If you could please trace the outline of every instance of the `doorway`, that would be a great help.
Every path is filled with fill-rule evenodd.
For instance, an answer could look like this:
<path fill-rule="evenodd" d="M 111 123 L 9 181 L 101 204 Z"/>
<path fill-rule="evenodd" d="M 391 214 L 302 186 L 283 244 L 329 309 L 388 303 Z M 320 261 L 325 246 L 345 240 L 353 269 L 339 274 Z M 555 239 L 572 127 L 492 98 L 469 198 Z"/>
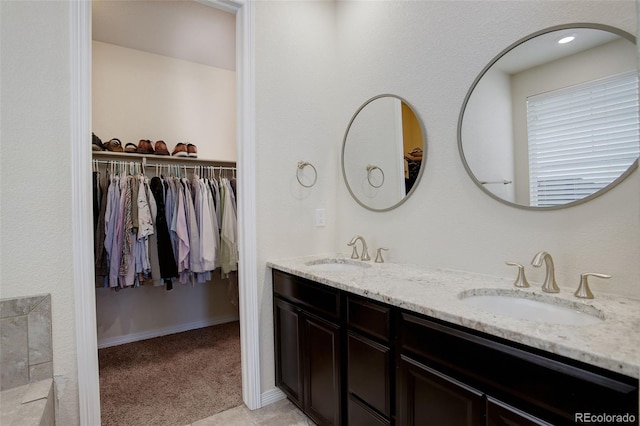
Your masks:
<path fill-rule="evenodd" d="M 72 89 L 72 141 L 78 152 L 72 159 L 73 201 L 75 216 L 73 232 L 75 301 L 78 363 L 80 424 L 100 424 L 100 406 L 98 377 L 95 296 L 86 283 L 93 281 L 91 226 L 91 209 L 87 208 L 91 197 L 91 180 L 88 173 L 91 168 L 86 137 L 91 131 L 91 1 L 70 3 L 72 29 L 71 68 L 73 81 L 78 83 Z M 254 108 L 252 63 L 253 59 L 253 4 L 249 2 L 202 0 L 202 3 L 234 13 L 236 17 L 237 37 L 237 126 L 239 186 L 238 210 L 240 263 L 239 268 L 240 288 L 239 292 L 241 329 L 243 401 L 251 410 L 262 406 L 260 389 L 257 274 L 256 267 L 255 228 L 256 211 L 255 207 Z"/>

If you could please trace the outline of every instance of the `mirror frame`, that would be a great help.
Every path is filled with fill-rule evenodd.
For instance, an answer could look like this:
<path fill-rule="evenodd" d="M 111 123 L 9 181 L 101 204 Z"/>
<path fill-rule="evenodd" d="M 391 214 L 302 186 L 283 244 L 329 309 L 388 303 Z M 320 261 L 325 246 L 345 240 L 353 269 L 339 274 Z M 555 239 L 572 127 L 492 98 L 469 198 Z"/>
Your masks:
<path fill-rule="evenodd" d="M 457 130 L 458 149 L 462 162 L 467 173 L 472 180 L 481 190 L 492 198 L 504 204 L 521 209 L 536 211 L 557 210 L 574 206 L 585 203 L 604 194 L 616 186 L 624 180 L 634 171 L 638 168 L 639 159 L 635 160 L 624 173 L 608 185 L 601 189 L 579 200 L 556 206 L 549 206 L 543 207 L 526 205 L 514 203 L 501 198 L 489 190 L 477 179 L 466 160 L 463 149 L 462 140 L 462 125 L 465 111 L 469 100 L 474 90 L 479 82 L 493 65 L 505 55 L 522 44 L 534 38 L 544 34 L 556 31 L 577 28 L 585 28 L 606 31 L 613 33 L 635 44 L 636 44 L 636 37 L 629 33 L 618 28 L 602 24 L 586 23 L 570 23 L 549 27 L 526 36 L 513 43 L 503 50 L 490 61 L 482 70 L 473 82 L 464 99 L 459 116 Z"/>
<path fill-rule="evenodd" d="M 341 153 L 341 166 L 343 178 L 348 191 L 352 198 L 361 206 L 368 210 L 376 212 L 383 212 L 393 210 L 402 204 L 412 195 L 419 184 L 425 169 L 425 165 L 428 157 L 426 132 L 424 124 L 414 107 L 410 103 L 400 96 L 391 94 L 381 94 L 373 97 L 364 102 L 356 111 L 349 122 L 344 135 Z M 347 179 L 344 157 L 348 134 L 358 114 L 369 104 L 378 99 L 388 97 L 394 98 L 405 104 L 412 112 L 418 121 L 423 141 L 423 160 L 421 164 L 420 170 L 412 187 L 408 193 L 398 202 L 388 207 L 380 209 L 374 208 L 365 204 L 359 199 L 356 196 L 352 190 Z"/>

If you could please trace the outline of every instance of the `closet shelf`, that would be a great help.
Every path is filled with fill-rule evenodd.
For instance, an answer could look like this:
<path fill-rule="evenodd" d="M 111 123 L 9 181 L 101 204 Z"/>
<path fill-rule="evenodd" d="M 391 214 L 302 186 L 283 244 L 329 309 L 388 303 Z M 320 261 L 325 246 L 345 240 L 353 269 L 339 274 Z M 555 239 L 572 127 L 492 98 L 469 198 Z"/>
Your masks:
<path fill-rule="evenodd" d="M 108 151 L 92 151 L 92 155 L 93 159 L 99 159 L 109 161 L 142 161 L 151 163 L 170 164 L 186 164 L 194 166 L 212 166 L 233 167 L 237 166 L 235 161 L 218 160 L 200 158 L 184 157 L 177 157 L 169 156 L 140 154 L 134 153 L 120 153 Z"/>

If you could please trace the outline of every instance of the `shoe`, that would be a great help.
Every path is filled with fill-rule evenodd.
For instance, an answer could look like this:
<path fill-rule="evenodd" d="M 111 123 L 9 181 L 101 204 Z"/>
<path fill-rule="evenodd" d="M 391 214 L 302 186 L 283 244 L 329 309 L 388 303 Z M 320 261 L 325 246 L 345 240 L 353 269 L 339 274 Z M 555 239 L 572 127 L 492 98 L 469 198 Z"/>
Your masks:
<path fill-rule="evenodd" d="M 137 146 L 133 143 L 128 143 L 125 145 L 124 152 L 129 153 L 136 153 L 137 151 Z"/>
<path fill-rule="evenodd" d="M 187 146 L 183 143 L 178 143 L 175 147 L 173 151 L 172 156 L 185 157 L 189 156 L 188 155 Z"/>
<path fill-rule="evenodd" d="M 168 150 L 164 141 L 160 140 L 155 142 L 155 155 L 170 155 L 169 151 Z"/>
<path fill-rule="evenodd" d="M 188 156 L 193 158 L 197 158 L 197 147 L 194 145 L 189 143 L 188 145 L 187 143 L 187 148 Z"/>
<path fill-rule="evenodd" d="M 123 150 L 120 139 L 114 138 L 108 141 L 109 142 L 104 143 L 104 147 L 109 151 L 114 152 L 123 152 Z"/>
<path fill-rule="evenodd" d="M 92 150 L 95 151 L 103 151 L 106 149 L 105 148 L 100 138 L 93 133 L 92 134 Z"/>
<path fill-rule="evenodd" d="M 137 153 L 142 154 L 155 154 L 154 149 L 150 140 L 140 140 L 138 144 L 137 151 Z"/>

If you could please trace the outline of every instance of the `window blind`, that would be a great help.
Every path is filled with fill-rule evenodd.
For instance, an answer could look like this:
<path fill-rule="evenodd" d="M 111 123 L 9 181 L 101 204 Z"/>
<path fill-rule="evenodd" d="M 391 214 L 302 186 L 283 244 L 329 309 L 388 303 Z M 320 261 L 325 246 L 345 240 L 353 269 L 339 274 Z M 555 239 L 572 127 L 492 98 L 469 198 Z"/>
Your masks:
<path fill-rule="evenodd" d="M 532 96 L 527 99 L 527 119 L 529 147 L 529 173 L 530 205 L 535 206 L 556 206 L 581 199 L 607 186 L 628 169 L 638 157 L 640 150 L 640 135 L 638 95 L 638 73 L 633 71 Z"/>

